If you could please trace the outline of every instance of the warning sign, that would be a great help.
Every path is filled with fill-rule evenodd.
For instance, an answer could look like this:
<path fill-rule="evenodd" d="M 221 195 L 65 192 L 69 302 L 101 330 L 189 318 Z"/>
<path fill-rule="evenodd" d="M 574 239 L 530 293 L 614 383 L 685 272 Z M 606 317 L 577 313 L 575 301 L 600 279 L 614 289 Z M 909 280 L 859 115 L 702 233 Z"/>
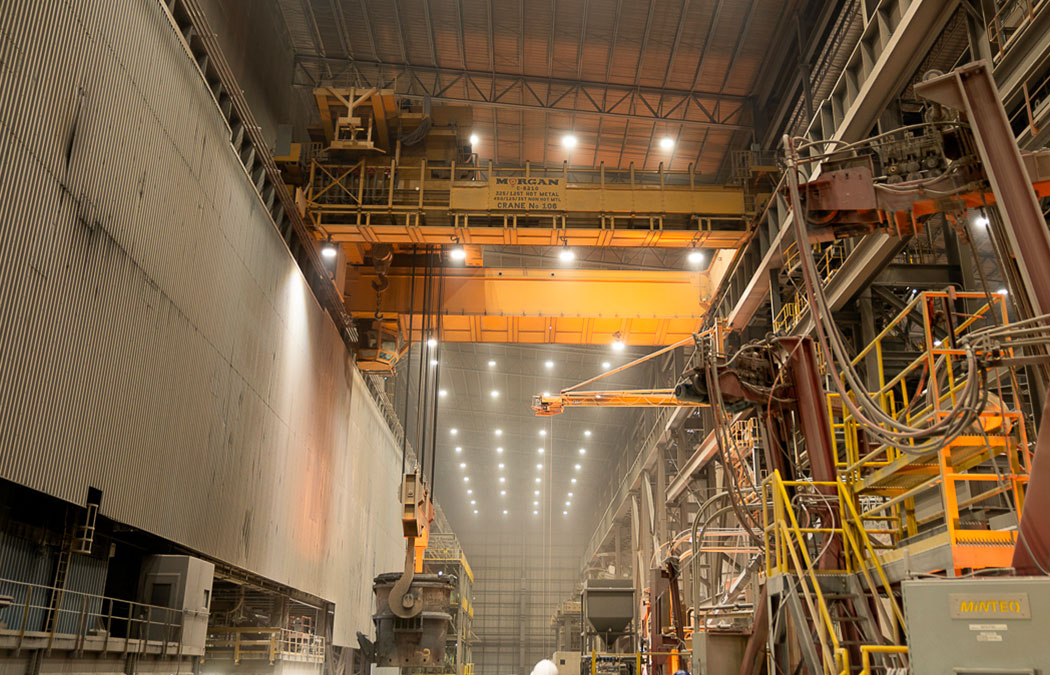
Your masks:
<path fill-rule="evenodd" d="M 518 177 L 495 177 L 489 184 L 490 209 L 497 210 L 542 211 L 560 210 L 564 209 L 565 186 L 562 178 Z"/>

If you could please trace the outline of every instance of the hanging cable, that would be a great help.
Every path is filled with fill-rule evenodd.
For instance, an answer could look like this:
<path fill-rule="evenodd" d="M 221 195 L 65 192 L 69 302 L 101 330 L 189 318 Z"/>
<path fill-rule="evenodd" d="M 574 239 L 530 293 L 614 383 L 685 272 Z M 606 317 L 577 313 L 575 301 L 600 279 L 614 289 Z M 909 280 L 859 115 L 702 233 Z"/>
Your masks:
<path fill-rule="evenodd" d="M 408 435 L 407 418 L 409 406 L 409 387 L 411 383 L 412 365 L 411 357 L 409 356 L 407 370 L 405 376 L 405 388 L 402 419 L 402 457 L 401 472 L 404 476 L 406 466 L 407 456 Z M 411 355 L 412 339 L 412 331 L 414 322 L 416 261 L 413 254 L 410 281 L 410 289 L 408 343 L 407 354 Z M 381 344 L 376 346 L 381 347 Z"/>
<path fill-rule="evenodd" d="M 430 323 L 429 310 L 432 269 L 428 246 L 424 248 L 423 311 L 421 342 L 423 346 L 420 356 L 420 376 L 418 385 L 417 404 L 417 424 L 415 428 L 421 475 L 426 475 L 426 426 L 427 422 L 426 407 L 427 386 L 429 382 L 429 368 L 430 352 L 429 337 Z"/>
<path fill-rule="evenodd" d="M 431 471 L 430 476 L 431 498 L 434 498 L 436 471 L 437 447 L 437 431 L 440 373 L 440 357 L 435 367 L 432 401 L 433 399 L 433 414 L 431 438 Z M 442 264 L 438 269 L 438 291 L 434 311 L 433 329 L 441 345 L 441 327 L 440 314 L 442 306 L 445 280 L 444 267 Z"/>

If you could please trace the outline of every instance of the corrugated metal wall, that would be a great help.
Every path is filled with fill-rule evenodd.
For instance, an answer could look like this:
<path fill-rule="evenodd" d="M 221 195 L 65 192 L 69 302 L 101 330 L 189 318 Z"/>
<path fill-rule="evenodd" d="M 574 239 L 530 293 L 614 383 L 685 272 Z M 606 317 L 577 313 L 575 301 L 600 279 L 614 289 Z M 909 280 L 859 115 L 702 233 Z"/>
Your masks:
<path fill-rule="evenodd" d="M 158 0 L 0 0 L 0 477 L 82 504 L 89 485 L 104 490 L 101 513 L 336 603 L 335 642 L 352 645 L 355 631 L 370 632 L 371 579 L 375 571 L 399 569 L 402 547 L 395 494 L 401 460 L 396 446 L 329 319 L 319 308 L 229 145 L 229 131 Z"/>

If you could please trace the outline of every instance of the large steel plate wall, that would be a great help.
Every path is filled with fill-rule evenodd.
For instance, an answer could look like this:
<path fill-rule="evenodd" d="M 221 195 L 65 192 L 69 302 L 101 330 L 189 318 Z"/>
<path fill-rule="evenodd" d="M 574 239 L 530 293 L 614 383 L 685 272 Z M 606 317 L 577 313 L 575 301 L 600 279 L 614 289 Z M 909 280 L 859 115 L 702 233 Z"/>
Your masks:
<path fill-rule="evenodd" d="M 102 514 L 336 603 L 335 644 L 353 644 L 355 631 L 370 632 L 371 580 L 375 572 L 399 568 L 402 548 L 395 493 L 400 473 L 399 449 L 354 367 L 334 326 L 315 301 L 228 141 L 231 133 L 159 0 L 0 0 L 0 476 L 74 503 L 84 503 L 89 485 L 103 490 Z"/>

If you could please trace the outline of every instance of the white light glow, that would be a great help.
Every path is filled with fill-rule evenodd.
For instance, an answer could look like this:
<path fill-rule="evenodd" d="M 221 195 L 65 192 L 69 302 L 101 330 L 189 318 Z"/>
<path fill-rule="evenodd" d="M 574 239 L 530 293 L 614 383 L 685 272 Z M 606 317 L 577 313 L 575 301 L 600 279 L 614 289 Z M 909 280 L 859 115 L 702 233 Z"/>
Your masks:
<path fill-rule="evenodd" d="M 581 455 L 585 455 L 587 451 L 586 452 L 586 448 L 579 448 L 579 454 Z"/>
<path fill-rule="evenodd" d="M 454 261 L 461 261 L 465 260 L 466 256 L 466 252 L 462 247 L 452 248 L 449 254 L 450 259 Z"/>
<path fill-rule="evenodd" d="M 550 392 L 546 391 L 545 390 L 542 394 L 543 397 L 548 397 L 550 396 Z"/>
<path fill-rule="evenodd" d="M 533 505 L 536 506 L 540 505 L 539 504 L 539 502 L 537 501 L 533 501 Z"/>
<path fill-rule="evenodd" d="M 579 464 L 575 464 L 574 467 L 577 471 L 581 469 L 583 467 Z"/>
<path fill-rule="evenodd" d="M 571 249 L 567 248 L 563 248 L 559 253 L 559 259 L 563 262 L 572 262 L 575 258 L 575 254 Z"/>
<path fill-rule="evenodd" d="M 503 510 L 503 515 L 508 515 L 508 510 Z"/>
<path fill-rule="evenodd" d="M 544 452 L 544 448 L 542 447 L 538 448 L 537 449 L 538 454 L 543 454 Z"/>
<path fill-rule="evenodd" d="M 469 141 L 472 146 L 478 145 L 480 139 L 479 138 L 478 134 L 474 133 L 472 133 L 469 137 Z"/>
<path fill-rule="evenodd" d="M 436 366 L 438 364 L 438 360 L 434 359 L 431 359 L 430 361 L 430 365 L 432 366 Z"/>
<path fill-rule="evenodd" d="M 975 219 L 975 224 L 981 227 L 987 227 L 989 224 L 989 219 L 985 217 L 981 216 Z"/>
<path fill-rule="evenodd" d="M 1005 296 L 1009 294 L 1009 293 L 1008 289 L 1004 288 L 1002 288 L 995 292 L 995 293 Z"/>
<path fill-rule="evenodd" d="M 476 505 L 476 500 L 471 500 L 470 503 L 472 505 Z"/>
<path fill-rule="evenodd" d="M 688 254 L 687 258 L 689 263 L 693 265 L 698 265 L 702 263 L 704 259 L 704 255 L 699 251 L 693 250 Z"/>
<path fill-rule="evenodd" d="M 590 437 L 592 435 L 590 430 L 586 430 L 585 429 L 584 434 L 586 437 Z"/>
<path fill-rule="evenodd" d="M 473 494 L 473 490 L 472 489 L 468 489 L 467 492 L 468 495 L 472 495 Z"/>
<path fill-rule="evenodd" d="M 554 366 L 554 362 L 550 360 L 547 360 L 544 365 L 548 369 L 552 369 Z"/>
<path fill-rule="evenodd" d="M 501 490 L 500 493 L 501 496 L 506 496 L 506 490 L 504 489 L 505 490 Z"/>
<path fill-rule="evenodd" d="M 502 447 L 497 447 L 496 452 L 497 450 L 497 453 L 501 454 L 504 452 L 504 448 Z"/>
<path fill-rule="evenodd" d="M 566 510 L 564 510 L 563 513 L 564 516 L 567 516 L 568 515 L 568 511 Z"/>
<path fill-rule="evenodd" d="M 571 498 L 575 495 L 574 494 L 573 492 L 568 492 L 567 496 Z"/>
<path fill-rule="evenodd" d="M 542 463 L 537 463 L 536 466 L 537 470 L 542 470 L 543 466 Z"/>
<path fill-rule="evenodd" d="M 330 260 L 335 258 L 337 255 L 337 248 L 335 244 L 329 241 L 324 244 L 321 249 L 321 253 L 323 257 Z"/>
<path fill-rule="evenodd" d="M 498 428 L 494 430 L 494 434 L 497 436 L 501 436 L 503 432 L 502 433 L 502 429 Z"/>
<path fill-rule="evenodd" d="M 462 447 L 460 446 L 456 446 L 455 448 L 455 452 L 457 453 L 461 453 L 462 451 Z"/>
<path fill-rule="evenodd" d="M 466 463 L 461 462 L 459 466 L 460 466 L 461 469 L 465 469 L 466 467 Z"/>
<path fill-rule="evenodd" d="M 474 509 L 473 512 L 476 516 L 478 514 L 478 510 L 476 509 Z"/>
<path fill-rule="evenodd" d="M 533 515 L 538 515 L 539 512 L 536 510 L 532 511 Z"/>
<path fill-rule="evenodd" d="M 500 476 L 499 478 L 499 482 L 501 483 L 505 483 L 506 482 L 506 478 L 504 476 Z"/>
<path fill-rule="evenodd" d="M 568 149 L 571 149 L 575 147 L 577 143 L 577 138 L 571 134 L 567 134 L 562 137 L 561 141 L 563 146 Z"/>
<path fill-rule="evenodd" d="M 463 479 L 464 482 L 469 482 L 469 478 L 468 476 L 464 476 Z"/>
<path fill-rule="evenodd" d="M 601 365 L 604 370 L 607 370 L 611 368 L 611 363 L 607 361 L 603 361 Z"/>
<path fill-rule="evenodd" d="M 545 429 L 541 429 L 538 434 L 542 437 L 547 435 L 547 431 Z"/>
<path fill-rule="evenodd" d="M 671 150 L 674 146 L 674 139 L 668 136 L 666 136 L 660 139 L 659 144 L 660 148 L 664 150 Z"/>
<path fill-rule="evenodd" d="M 571 501 L 566 501 L 565 504 L 566 507 L 570 507 L 571 505 Z"/>
<path fill-rule="evenodd" d="M 489 360 L 488 362 L 488 366 L 491 367 L 495 367 L 496 365 L 496 361 L 492 360 Z"/>
<path fill-rule="evenodd" d="M 541 478 L 537 477 L 536 479 L 535 477 L 535 483 L 539 483 L 541 482 Z"/>
<path fill-rule="evenodd" d="M 451 428 L 449 431 L 451 435 L 457 435 L 458 433 L 458 429 L 454 428 Z"/>
<path fill-rule="evenodd" d="M 534 490 L 534 493 L 532 493 L 536 496 L 539 496 L 540 492 L 539 490 Z"/>
<path fill-rule="evenodd" d="M 439 390 L 439 396 L 443 397 L 447 396 L 447 390 L 441 389 L 443 390 Z"/>
<path fill-rule="evenodd" d="M 501 470 L 504 469 L 505 466 L 502 462 L 498 464 L 498 468 Z"/>
<path fill-rule="evenodd" d="M 489 395 L 493 398 L 498 398 L 500 394 L 498 390 L 492 390 Z"/>
<path fill-rule="evenodd" d="M 620 339 L 615 339 L 611 346 L 614 351 L 623 351 L 625 347 L 624 342 Z"/>
<path fill-rule="evenodd" d="M 577 479 L 575 478 L 573 478 L 569 481 L 573 484 L 575 484 L 577 483 Z"/>
<path fill-rule="evenodd" d="M 436 347 L 438 343 L 436 339 L 432 337 L 427 340 L 427 345 L 432 348 Z"/>

